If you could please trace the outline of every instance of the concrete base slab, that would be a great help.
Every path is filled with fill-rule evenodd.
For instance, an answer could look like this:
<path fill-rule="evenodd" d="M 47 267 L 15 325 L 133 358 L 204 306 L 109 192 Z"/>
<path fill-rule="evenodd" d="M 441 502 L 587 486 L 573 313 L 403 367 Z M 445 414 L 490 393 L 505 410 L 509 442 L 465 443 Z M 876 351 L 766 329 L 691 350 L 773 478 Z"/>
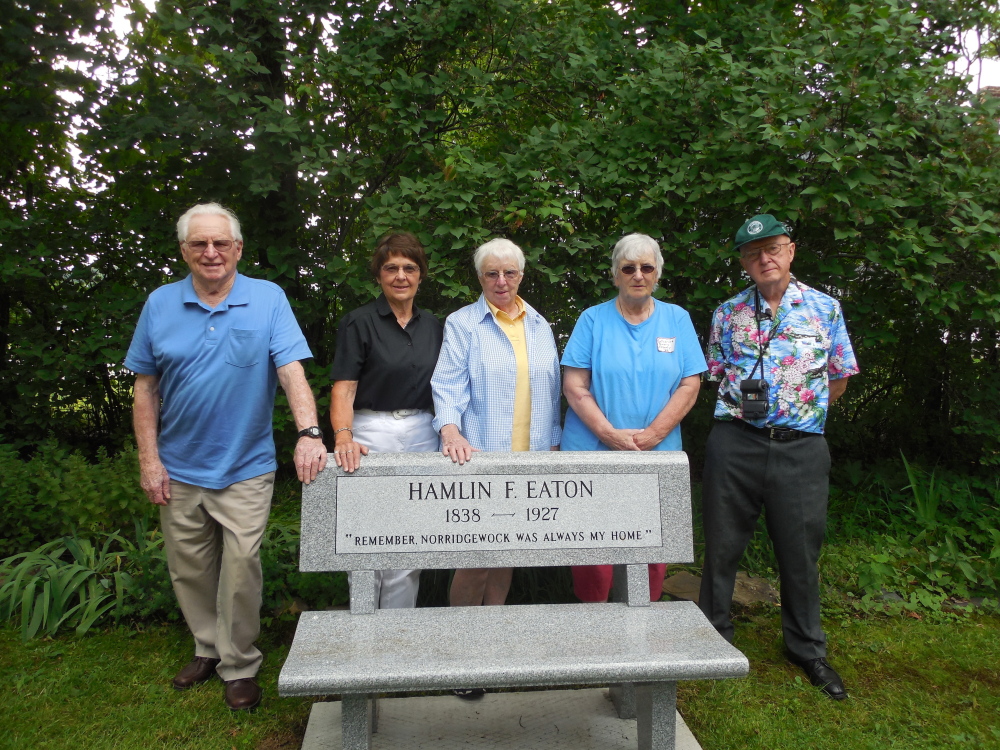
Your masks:
<path fill-rule="evenodd" d="M 635 750 L 637 746 L 636 720 L 619 720 L 605 688 L 509 693 L 488 693 L 482 700 L 468 701 L 452 696 L 393 698 L 379 700 L 378 732 L 373 735 L 372 750 L 444 750 L 478 748 L 497 750 L 556 750 L 560 748 L 571 750 Z M 325 702 L 313 704 L 302 750 L 341 750 L 341 702 Z M 700 746 L 678 713 L 676 750 L 702 750 Z"/>

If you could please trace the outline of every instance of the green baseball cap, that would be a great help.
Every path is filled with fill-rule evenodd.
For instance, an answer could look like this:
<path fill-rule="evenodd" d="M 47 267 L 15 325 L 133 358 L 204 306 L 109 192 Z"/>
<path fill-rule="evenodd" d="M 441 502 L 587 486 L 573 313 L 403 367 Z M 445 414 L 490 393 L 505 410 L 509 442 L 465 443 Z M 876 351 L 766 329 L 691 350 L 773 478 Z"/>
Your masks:
<path fill-rule="evenodd" d="M 754 240 L 782 235 L 791 235 L 791 229 L 783 223 L 779 221 L 769 214 L 760 214 L 753 217 L 745 222 L 735 235 L 734 243 L 737 250 L 743 245 Z"/>

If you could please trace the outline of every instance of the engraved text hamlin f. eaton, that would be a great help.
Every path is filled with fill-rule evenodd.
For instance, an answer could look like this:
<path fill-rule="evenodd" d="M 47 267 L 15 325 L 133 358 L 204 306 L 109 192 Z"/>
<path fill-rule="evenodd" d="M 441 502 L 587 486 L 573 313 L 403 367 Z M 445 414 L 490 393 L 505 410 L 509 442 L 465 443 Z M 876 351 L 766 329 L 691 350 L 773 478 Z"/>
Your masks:
<path fill-rule="evenodd" d="M 519 487 L 516 481 L 508 480 L 503 482 L 503 498 L 550 499 L 593 497 L 593 480 L 526 480 L 521 482 Z M 409 482 L 409 500 L 472 500 L 489 499 L 493 497 L 493 481 L 428 481 L 428 482 Z"/>

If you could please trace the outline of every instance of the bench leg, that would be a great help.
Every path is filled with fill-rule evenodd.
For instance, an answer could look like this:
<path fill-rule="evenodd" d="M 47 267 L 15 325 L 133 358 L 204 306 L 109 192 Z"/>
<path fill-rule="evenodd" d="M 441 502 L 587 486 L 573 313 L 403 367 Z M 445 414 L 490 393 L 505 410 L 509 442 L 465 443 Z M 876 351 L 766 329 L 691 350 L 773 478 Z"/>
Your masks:
<path fill-rule="evenodd" d="M 617 685 L 612 685 L 609 690 L 610 696 L 619 718 L 624 719 L 632 719 L 636 718 L 636 692 L 634 683 L 624 683 Z"/>
<path fill-rule="evenodd" d="M 373 719 L 372 705 L 375 701 L 370 701 L 368 696 L 363 694 L 344 694 L 342 698 L 342 744 L 343 750 L 371 750 L 371 738 Z"/>
<path fill-rule="evenodd" d="M 639 750 L 674 750 L 676 733 L 676 682 L 641 684 L 636 687 L 637 728 Z"/>

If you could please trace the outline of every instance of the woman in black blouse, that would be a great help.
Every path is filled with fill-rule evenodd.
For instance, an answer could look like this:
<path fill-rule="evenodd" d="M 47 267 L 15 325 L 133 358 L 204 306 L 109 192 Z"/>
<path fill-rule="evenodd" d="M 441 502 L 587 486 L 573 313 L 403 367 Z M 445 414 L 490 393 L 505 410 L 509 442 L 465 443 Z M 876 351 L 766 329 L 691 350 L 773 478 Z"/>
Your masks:
<path fill-rule="evenodd" d="M 383 292 L 377 299 L 347 314 L 340 323 L 332 372 L 331 418 L 335 441 L 334 452 L 336 464 L 351 473 L 369 452 L 429 452 L 438 450 L 439 438 L 431 423 L 433 404 L 430 383 L 443 338 L 443 329 L 436 317 L 414 305 L 414 297 L 428 270 L 424 248 L 413 234 L 397 232 L 385 235 L 378 242 L 369 266 Z M 415 607 L 420 570 L 388 570 L 375 572 L 379 608 Z"/>

